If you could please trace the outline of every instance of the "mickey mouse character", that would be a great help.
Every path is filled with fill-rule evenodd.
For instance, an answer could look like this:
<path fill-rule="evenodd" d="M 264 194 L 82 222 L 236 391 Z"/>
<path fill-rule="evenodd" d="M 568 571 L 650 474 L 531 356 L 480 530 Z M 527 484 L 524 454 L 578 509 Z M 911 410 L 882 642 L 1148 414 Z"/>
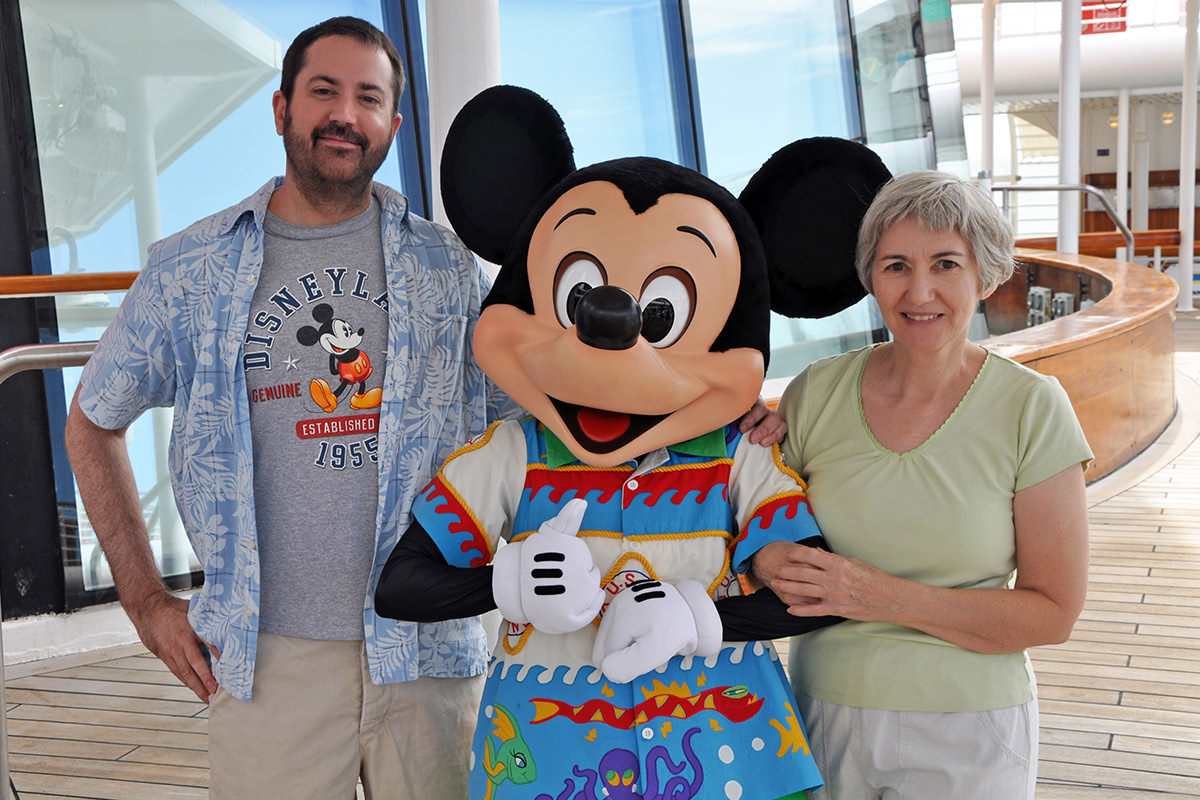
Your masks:
<path fill-rule="evenodd" d="M 791 798 L 821 783 L 771 640 L 839 621 L 794 617 L 768 588 L 746 595 L 739 580 L 762 545 L 781 540 L 823 545 L 797 475 L 782 463 L 778 449 L 752 445 L 731 425 L 758 396 L 768 356 L 769 309 L 810 317 L 834 313 L 863 296 L 852 266 L 857 226 L 872 196 L 890 175 L 869 149 L 842 140 L 822 139 L 794 143 L 768 160 L 738 199 L 695 171 L 653 158 L 623 158 L 576 170 L 562 121 L 544 99 L 517 87 L 493 87 L 465 105 L 448 133 L 441 167 L 446 213 L 469 248 L 502 266 L 473 335 L 480 366 L 531 416 L 495 425 L 451 456 L 414 505 L 414 521 L 386 563 L 375 597 L 379 613 L 418 622 L 470 616 L 498 607 L 505 620 L 485 688 L 473 751 L 470 796 L 570 800 L 606 798 Z"/>
<path fill-rule="evenodd" d="M 351 398 L 350 405 L 352 409 L 376 408 L 381 404 L 382 390 L 379 386 L 368 390 L 365 383 L 373 371 L 368 355 L 359 349 L 365 332 L 361 327 L 356 330 L 346 321 L 335 317 L 333 309 L 329 304 L 322 303 L 313 307 L 311 314 L 321 327 L 303 326 L 296 330 L 297 341 L 304 346 L 312 346 L 319 343 L 322 349 L 329 353 L 329 373 L 340 378 L 338 387 L 332 390 L 324 378 L 315 378 L 310 383 L 310 395 L 316 404 L 327 412 L 333 412 L 337 407 L 339 398 L 347 386 L 358 384 L 359 391 Z"/>

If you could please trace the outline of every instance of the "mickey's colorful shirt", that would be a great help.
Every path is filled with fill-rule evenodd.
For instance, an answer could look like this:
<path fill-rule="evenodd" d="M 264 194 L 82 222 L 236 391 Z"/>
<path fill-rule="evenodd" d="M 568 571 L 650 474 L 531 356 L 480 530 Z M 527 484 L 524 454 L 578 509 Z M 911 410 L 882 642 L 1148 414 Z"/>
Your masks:
<path fill-rule="evenodd" d="M 716 657 L 673 657 L 666 665 L 623 685 L 609 681 L 590 662 L 598 620 L 565 636 L 545 634 L 530 626 L 504 622 L 484 693 L 472 754 L 471 797 L 502 800 L 731 798 L 771 800 L 791 796 L 821 784 L 788 684 L 770 641 L 726 642 Z M 612 468 L 593 468 L 580 462 L 534 418 L 498 424 L 454 454 L 417 499 L 412 512 L 452 566 L 467 567 L 488 564 L 501 540 L 520 541 L 577 496 L 589 502 L 578 536 L 587 543 L 610 598 L 634 581 L 650 578 L 672 583 L 691 578 L 707 585 L 714 600 L 742 593 L 737 577 L 756 550 L 773 541 L 798 541 L 818 534 L 798 477 L 780 461 L 778 449 L 753 445 L 731 426 Z"/>

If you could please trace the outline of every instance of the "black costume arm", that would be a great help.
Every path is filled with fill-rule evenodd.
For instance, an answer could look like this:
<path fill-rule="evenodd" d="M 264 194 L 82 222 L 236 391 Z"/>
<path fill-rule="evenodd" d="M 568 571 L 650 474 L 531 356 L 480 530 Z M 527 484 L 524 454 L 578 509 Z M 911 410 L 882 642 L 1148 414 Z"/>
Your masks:
<path fill-rule="evenodd" d="M 427 532 L 417 521 L 413 522 L 394 549 L 384 567 L 375 594 L 376 612 L 383 617 L 418 622 L 431 622 L 478 615 L 496 608 L 491 586 L 493 569 L 490 565 L 464 568 L 449 565 Z M 786 605 L 769 589 L 764 587 L 750 595 L 728 597 L 716 602 L 716 606 L 723 625 L 723 640 L 742 641 L 772 639 L 809 632 L 842 621 L 841 617 L 798 617 L 788 613 Z M 828 549 L 818 536 L 801 543 Z"/>
<path fill-rule="evenodd" d="M 719 600 L 715 604 L 723 626 L 723 640 L 728 641 L 743 641 L 772 639 L 806 633 L 840 622 L 844 618 L 835 616 L 802 617 L 789 614 L 786 606 L 771 589 L 764 587 L 749 595 L 727 597 Z M 814 536 L 800 541 L 803 545 L 829 549 L 822 537 Z"/>
<path fill-rule="evenodd" d="M 375 594 L 375 609 L 381 617 L 418 622 L 432 622 L 478 615 L 496 608 L 491 586 L 493 568 L 489 565 L 474 567 L 458 567 L 449 565 L 426 530 L 415 519 L 391 553 L 383 569 Z"/>

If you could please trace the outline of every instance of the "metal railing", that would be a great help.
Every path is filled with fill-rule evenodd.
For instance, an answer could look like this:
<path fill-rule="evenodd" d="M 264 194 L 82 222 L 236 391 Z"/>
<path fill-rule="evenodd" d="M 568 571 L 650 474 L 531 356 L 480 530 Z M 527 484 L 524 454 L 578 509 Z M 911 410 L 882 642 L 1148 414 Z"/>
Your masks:
<path fill-rule="evenodd" d="M 1075 191 L 1087 193 L 1097 198 L 1106 212 L 1126 241 L 1126 259 L 1132 258 L 1135 250 L 1134 236 L 1124 221 L 1119 216 L 1106 196 L 1097 187 L 1087 184 L 1053 184 L 1041 185 L 993 184 L 989 189 L 1003 193 L 1001 201 L 1004 212 L 1008 214 L 1010 210 L 1010 194 L 1015 191 Z"/>
<path fill-rule="evenodd" d="M 0 276 L 0 299 L 43 296 L 82 292 L 127 290 L 137 275 L 133 272 L 47 276 Z M 86 363 L 96 345 L 95 341 L 33 344 L 12 347 L 0 353 L 0 385 L 15 374 L 26 371 L 81 366 Z M 12 800 L 7 728 L 7 708 L 5 694 L 2 625 L 0 625 L 0 800 Z M 0 620 L 3 615 L 0 604 Z"/>
<path fill-rule="evenodd" d="M 94 349 L 96 341 L 85 342 L 38 344 L 15 346 L 0 353 L 0 386 L 10 377 L 23 371 L 80 366 L 84 365 Z M 2 626 L 0 626 L 0 800 L 10 800 L 10 774 L 8 762 L 7 735 Z M 0 605 L 0 618 L 2 618 L 2 605 Z"/>

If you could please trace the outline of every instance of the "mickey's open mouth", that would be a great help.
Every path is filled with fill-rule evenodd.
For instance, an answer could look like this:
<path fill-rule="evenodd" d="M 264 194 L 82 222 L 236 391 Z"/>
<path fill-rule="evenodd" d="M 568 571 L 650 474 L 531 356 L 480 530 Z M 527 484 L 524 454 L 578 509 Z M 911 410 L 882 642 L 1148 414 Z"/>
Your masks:
<path fill-rule="evenodd" d="M 550 396 L 551 402 L 571 434 L 585 449 L 598 454 L 613 452 L 643 434 L 669 415 L 636 415 L 593 408 L 562 402 Z"/>

